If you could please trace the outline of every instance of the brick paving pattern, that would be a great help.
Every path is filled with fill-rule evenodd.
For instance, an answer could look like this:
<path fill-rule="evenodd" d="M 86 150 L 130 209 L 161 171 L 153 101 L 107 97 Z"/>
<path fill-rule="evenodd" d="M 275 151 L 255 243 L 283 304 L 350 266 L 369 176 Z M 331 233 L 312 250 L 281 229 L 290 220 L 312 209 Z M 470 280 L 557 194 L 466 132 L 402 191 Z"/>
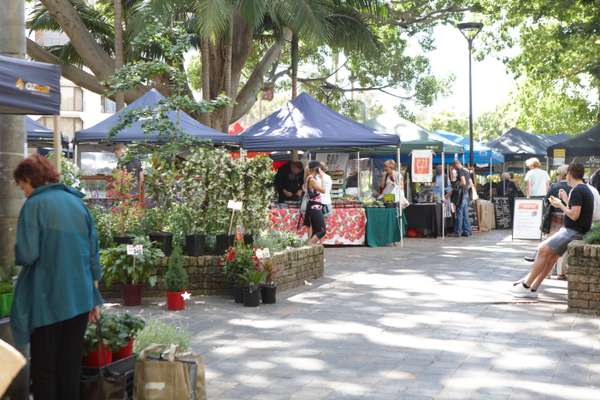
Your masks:
<path fill-rule="evenodd" d="M 537 301 L 516 301 L 507 293 L 511 282 L 523 276 L 530 266 L 521 257 L 532 252 L 535 243 L 512 242 L 506 230 L 475 235 L 471 238 L 413 239 L 406 241 L 405 248 L 327 248 L 325 277 L 305 287 L 280 294 L 277 305 L 248 309 L 221 297 L 194 297 L 185 312 L 169 313 L 156 306 L 135 310 L 148 317 L 157 318 L 183 326 L 192 334 L 192 348 L 205 356 L 208 398 L 212 400 L 254 399 L 258 400 L 403 399 L 551 399 L 600 400 L 600 322 L 598 318 L 567 312 L 566 282 L 547 280 Z"/>

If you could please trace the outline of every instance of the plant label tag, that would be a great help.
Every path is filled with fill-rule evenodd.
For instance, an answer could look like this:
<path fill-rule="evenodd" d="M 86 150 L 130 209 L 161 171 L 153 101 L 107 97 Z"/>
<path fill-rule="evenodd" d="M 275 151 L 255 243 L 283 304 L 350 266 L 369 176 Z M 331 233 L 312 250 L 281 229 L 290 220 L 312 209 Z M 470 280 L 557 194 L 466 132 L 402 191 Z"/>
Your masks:
<path fill-rule="evenodd" d="M 127 245 L 127 255 L 138 256 L 143 254 L 143 245 Z"/>
<path fill-rule="evenodd" d="M 237 211 L 241 211 L 243 203 L 240 201 L 229 200 L 227 208 L 233 210 Z"/>

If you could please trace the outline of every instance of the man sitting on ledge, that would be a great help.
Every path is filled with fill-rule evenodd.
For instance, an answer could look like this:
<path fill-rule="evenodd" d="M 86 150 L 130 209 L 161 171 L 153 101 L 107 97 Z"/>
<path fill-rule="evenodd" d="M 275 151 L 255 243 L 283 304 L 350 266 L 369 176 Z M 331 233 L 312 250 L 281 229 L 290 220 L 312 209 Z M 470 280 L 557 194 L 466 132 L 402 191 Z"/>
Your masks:
<path fill-rule="evenodd" d="M 559 198 L 552 196 L 549 199 L 551 205 L 561 210 L 565 214 L 564 227 L 540 244 L 535 261 L 529 274 L 523 279 L 514 284 L 513 293 L 515 297 L 537 298 L 537 290 L 545 278 L 550 272 L 557 261 L 566 251 L 569 243 L 575 240 L 580 240 L 591 228 L 594 209 L 594 196 L 583 180 L 584 174 L 584 166 L 580 163 L 571 163 L 568 168 L 567 175 L 568 185 L 573 188 L 568 196 L 562 188 L 559 192 Z"/>

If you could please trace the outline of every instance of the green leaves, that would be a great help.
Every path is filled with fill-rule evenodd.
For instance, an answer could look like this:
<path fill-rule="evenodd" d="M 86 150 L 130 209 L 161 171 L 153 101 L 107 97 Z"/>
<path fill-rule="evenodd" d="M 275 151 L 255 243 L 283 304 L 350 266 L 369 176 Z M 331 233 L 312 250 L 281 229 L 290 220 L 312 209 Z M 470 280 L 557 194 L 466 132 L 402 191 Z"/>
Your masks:
<path fill-rule="evenodd" d="M 129 284 L 142 284 L 147 283 L 151 286 L 155 286 L 157 282 L 157 275 L 156 275 L 159 259 L 164 257 L 164 253 L 145 237 L 135 237 L 134 244 L 143 245 L 143 251 L 141 255 L 135 257 L 127 254 L 127 245 L 121 245 L 106 249 L 100 250 L 100 261 L 103 266 L 103 277 L 104 283 L 108 286 L 115 282 Z"/>
<path fill-rule="evenodd" d="M 182 291 L 187 288 L 188 280 L 188 276 L 183 266 L 183 262 L 182 251 L 180 246 L 175 246 L 170 257 L 169 262 L 169 266 L 167 271 L 165 275 L 165 282 L 167 291 L 176 292 Z"/>

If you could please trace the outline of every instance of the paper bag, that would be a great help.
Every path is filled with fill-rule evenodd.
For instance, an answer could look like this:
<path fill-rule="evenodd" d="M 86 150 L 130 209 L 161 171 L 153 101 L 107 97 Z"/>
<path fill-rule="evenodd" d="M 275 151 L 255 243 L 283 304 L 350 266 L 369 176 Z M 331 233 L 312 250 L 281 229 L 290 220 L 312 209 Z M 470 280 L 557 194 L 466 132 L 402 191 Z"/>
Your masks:
<path fill-rule="evenodd" d="M 2 367 L 2 373 L 0 373 L 0 399 L 14 378 L 23 367 L 25 365 L 26 361 L 22 354 L 7 343 L 0 339 L 0 364 Z"/>

